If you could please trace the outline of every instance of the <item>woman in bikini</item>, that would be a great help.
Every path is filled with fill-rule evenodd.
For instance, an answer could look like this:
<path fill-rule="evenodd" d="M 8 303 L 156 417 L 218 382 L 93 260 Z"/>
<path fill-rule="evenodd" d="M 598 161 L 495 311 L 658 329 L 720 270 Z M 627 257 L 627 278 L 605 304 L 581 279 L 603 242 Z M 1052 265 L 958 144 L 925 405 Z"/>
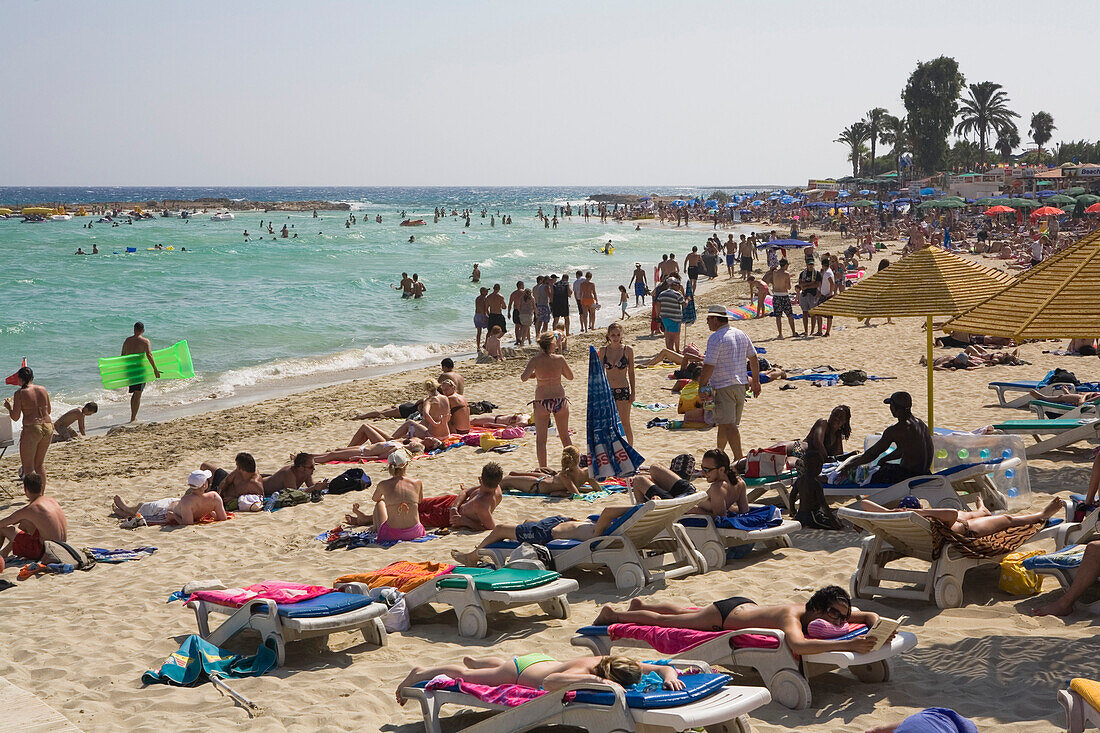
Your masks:
<path fill-rule="evenodd" d="M 363 459 L 384 459 L 398 449 L 403 449 L 414 455 L 425 453 L 439 448 L 442 444 L 440 440 L 431 437 L 394 440 L 389 438 L 372 426 L 363 425 L 356 434 L 355 440 L 365 431 L 372 431 L 364 442 L 358 444 L 354 442 L 347 448 L 335 449 L 329 452 L 313 455 L 314 463 L 329 463 L 354 462 Z"/>
<path fill-rule="evenodd" d="M 530 359 L 520 378 L 523 382 L 536 377 L 535 399 L 531 402 L 536 429 L 536 440 L 537 456 L 540 466 L 547 466 L 547 441 L 550 422 L 553 417 L 563 447 L 572 445 L 568 430 L 569 404 L 561 379 L 573 380 L 573 374 L 566 359 L 556 352 L 557 340 L 554 333 L 545 332 L 538 337 L 540 352 Z"/>
<path fill-rule="evenodd" d="M 396 699 L 403 706 L 407 700 L 402 694 L 403 689 L 440 675 L 463 680 L 469 683 L 491 686 L 515 684 L 545 690 L 553 690 L 579 683 L 591 682 L 608 683 L 617 688 L 632 687 L 645 673 L 656 672 L 663 680 L 665 689 L 682 690 L 684 685 L 674 668 L 666 665 L 655 665 L 619 656 L 588 656 L 562 662 L 542 653 L 532 653 L 509 659 L 497 657 L 478 658 L 464 657 L 461 664 L 451 664 L 428 667 L 415 666 L 396 688 Z"/>
<path fill-rule="evenodd" d="M 32 384 L 34 377 L 31 367 L 23 366 L 17 371 L 16 376 L 20 385 L 11 400 L 5 398 L 3 405 L 13 422 L 18 422 L 22 416 L 22 429 L 19 445 L 22 475 L 37 473 L 42 479 L 43 488 L 46 484 L 46 472 L 44 466 L 44 458 L 53 438 L 53 425 L 50 418 L 51 406 L 49 395 L 44 387 Z"/>
<path fill-rule="evenodd" d="M 471 414 L 469 404 L 464 396 L 457 393 L 455 383 L 447 377 L 439 379 L 439 391 L 448 402 L 450 429 L 451 433 L 462 435 L 469 433 L 471 425 Z"/>
<path fill-rule="evenodd" d="M 511 472 L 501 482 L 501 489 L 569 498 L 575 494 L 602 490 L 601 486 L 583 469 L 579 468 L 579 452 L 575 446 L 568 446 L 563 449 L 561 460 L 561 470 L 557 472 L 543 466 L 534 472 Z"/>
<path fill-rule="evenodd" d="M 630 412 L 635 393 L 634 355 L 632 347 L 623 344 L 623 334 L 621 324 L 614 322 L 608 326 L 605 336 L 607 342 L 597 353 L 605 369 L 611 390 L 628 442 L 633 444 L 633 436 L 630 420 Z"/>
<path fill-rule="evenodd" d="M 406 420 L 390 437 L 394 439 L 409 437 L 433 437 L 439 439 L 446 438 L 450 433 L 450 404 L 447 398 L 438 392 L 438 384 L 433 380 L 426 380 L 424 385 L 428 395 L 420 404 L 421 421 Z"/>
<path fill-rule="evenodd" d="M 985 537 L 1010 528 L 1045 522 L 1056 514 L 1064 509 L 1063 500 L 1056 498 L 1052 499 L 1042 511 L 1016 515 L 1004 514 L 993 514 L 987 509 L 979 496 L 976 508 L 970 511 L 960 511 L 953 509 L 888 509 L 869 500 L 862 500 L 857 504 L 857 508 L 864 511 L 879 513 L 892 513 L 908 511 L 930 519 L 934 519 L 947 526 L 957 534 L 968 537 Z"/>

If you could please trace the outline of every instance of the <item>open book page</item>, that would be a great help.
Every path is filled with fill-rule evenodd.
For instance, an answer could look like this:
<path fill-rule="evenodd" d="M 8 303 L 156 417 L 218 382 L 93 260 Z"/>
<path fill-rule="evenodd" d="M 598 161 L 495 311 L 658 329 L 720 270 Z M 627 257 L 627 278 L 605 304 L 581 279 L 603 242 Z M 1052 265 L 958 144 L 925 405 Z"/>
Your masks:
<path fill-rule="evenodd" d="M 907 618 L 905 615 L 897 619 L 891 619 L 882 617 L 873 625 L 864 638 L 874 641 L 874 646 L 872 651 L 876 651 L 882 648 L 887 641 Z"/>

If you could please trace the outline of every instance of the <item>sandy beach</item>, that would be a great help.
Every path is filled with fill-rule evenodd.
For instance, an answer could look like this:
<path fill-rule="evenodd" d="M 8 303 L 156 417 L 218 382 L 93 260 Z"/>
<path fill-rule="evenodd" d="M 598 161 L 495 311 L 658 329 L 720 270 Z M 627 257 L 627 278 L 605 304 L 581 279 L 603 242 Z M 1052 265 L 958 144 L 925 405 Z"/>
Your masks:
<path fill-rule="evenodd" d="M 205 460 L 231 467 L 235 452 L 250 451 L 265 474 L 285 465 L 291 453 L 345 446 L 359 423 L 348 418 L 356 412 L 414 398 L 439 369 L 429 368 L 328 386 L 252 404 L 131 427 L 50 448 L 50 494 L 60 501 L 68 517 L 70 543 L 83 547 L 157 547 L 150 558 L 68 575 L 30 579 L 0 594 L 0 676 L 39 697 L 85 731 L 238 728 L 253 730 L 422 730 L 418 705 L 397 706 L 393 688 L 415 662 L 456 660 L 465 654 L 511 656 L 538 650 L 564 659 L 578 654 L 568 639 L 606 603 L 626 601 L 609 577 L 581 572 L 570 619 L 549 620 L 535 606 L 490 616 L 487 639 L 461 639 L 451 610 L 419 611 L 409 631 L 391 634 L 386 648 L 371 648 L 358 634 L 336 633 L 326 646 L 310 641 L 289 645 L 286 665 L 265 676 L 234 681 L 232 686 L 267 711 L 255 720 L 209 683 L 193 688 L 142 685 L 139 679 L 196 630 L 193 612 L 165 599 L 191 579 L 218 578 L 231 587 L 272 579 L 328 585 L 341 574 L 376 569 L 399 559 L 444 561 L 452 549 L 470 550 L 481 536 L 460 531 L 430 542 L 329 552 L 313 537 L 337 526 L 354 501 L 368 503 L 368 494 L 325 497 L 324 501 L 198 527 L 121 529 L 109 512 L 114 493 L 136 502 L 181 494 L 188 473 Z M 772 703 L 751 714 L 759 731 L 862 731 L 931 706 L 951 707 L 975 721 L 981 730 L 1048 731 L 1060 729 L 1063 714 L 1054 697 L 1067 680 L 1092 667 L 1096 651 L 1092 620 L 1081 611 L 1067 620 L 1030 617 L 1027 611 L 1057 590 L 1049 577 L 1040 597 L 1012 597 L 998 589 L 996 568 L 969 574 L 964 607 L 943 611 L 930 604 L 877 599 L 856 604 L 889 617 L 906 614 L 920 646 L 894 661 L 891 681 L 864 685 L 842 672 L 813 679 L 814 705 L 797 712 Z M 804 437 L 812 423 L 839 403 L 851 406 L 854 447 L 892 421 L 882 399 L 898 388 L 912 392 L 917 416 L 925 414 L 924 337 L 918 318 L 868 326 L 840 318 L 830 338 L 776 340 L 773 319 L 738 322 L 771 361 L 790 368 L 830 364 L 838 371 L 857 368 L 896 380 L 819 388 L 800 381 L 796 390 L 780 391 L 774 382 L 747 405 L 741 429 L 746 449 Z M 755 552 L 719 570 L 643 589 L 645 597 L 700 604 L 740 593 L 762 602 L 803 602 L 815 588 L 834 583 L 846 588 L 859 556 L 859 534 L 804 530 L 793 536 L 794 548 Z M 1057 365 L 1094 379 L 1097 361 L 1041 353 L 1065 342 L 1036 342 L 1021 346 L 1020 356 L 1032 364 L 935 374 L 936 425 L 968 430 L 1024 414 L 998 407 L 987 383 L 999 379 L 1038 379 Z M 473 485 L 484 462 L 497 459 L 506 471 L 536 468 L 534 436 L 513 452 L 498 456 L 463 447 L 414 462 L 410 474 L 424 481 L 425 495 L 455 492 L 460 484 Z M 489 399 L 506 411 L 522 411 L 534 390 L 517 379 L 526 357 L 493 364 L 461 362 L 469 400 Z M 1086 488 L 1091 454 L 1083 449 L 1029 462 L 1033 509 Z M 674 407 L 658 413 L 633 410 L 636 446 L 650 464 L 713 447 L 716 433 L 644 428 L 652 416 L 674 417 Z M 496 513 L 498 522 L 511 523 L 553 514 L 581 516 L 624 501 L 613 497 L 595 502 L 506 497 Z M 577 378 L 567 385 L 575 441 L 583 445 L 589 343 L 602 344 L 603 330 L 570 339 L 568 355 Z M 675 404 L 668 367 L 637 370 L 638 400 Z M 722 276 L 697 295 L 697 305 L 746 303 L 746 287 Z M 627 339 L 641 358 L 657 352 L 662 342 L 649 338 L 648 309 L 626 321 Z M 10 451 L 0 463 L 5 488 L 14 489 L 18 457 Z M 686 334 L 702 348 L 708 335 L 702 318 Z M 821 250 L 840 251 L 838 234 L 821 234 Z M 317 478 L 332 478 L 346 466 L 318 466 Z M 0 513 L 6 514 L 23 502 L 0 499 Z M 385 475 L 380 463 L 365 469 L 376 481 Z M 550 437 L 551 464 L 556 464 L 560 444 Z M 11 567 L 0 578 L 15 581 Z"/>

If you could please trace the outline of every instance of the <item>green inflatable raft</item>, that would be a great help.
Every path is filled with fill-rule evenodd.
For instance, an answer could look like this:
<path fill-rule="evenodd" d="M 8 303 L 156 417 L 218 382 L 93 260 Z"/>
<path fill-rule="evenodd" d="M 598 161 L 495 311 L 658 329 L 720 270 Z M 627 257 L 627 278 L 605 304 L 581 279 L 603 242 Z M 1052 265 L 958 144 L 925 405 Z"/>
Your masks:
<path fill-rule="evenodd" d="M 107 389 L 114 389 L 137 384 L 152 382 L 156 380 L 152 367 L 143 353 L 103 358 L 98 359 L 102 385 Z M 185 379 L 194 377 L 195 373 L 187 341 L 183 340 L 170 347 L 153 351 L 152 355 L 160 374 L 160 379 Z"/>

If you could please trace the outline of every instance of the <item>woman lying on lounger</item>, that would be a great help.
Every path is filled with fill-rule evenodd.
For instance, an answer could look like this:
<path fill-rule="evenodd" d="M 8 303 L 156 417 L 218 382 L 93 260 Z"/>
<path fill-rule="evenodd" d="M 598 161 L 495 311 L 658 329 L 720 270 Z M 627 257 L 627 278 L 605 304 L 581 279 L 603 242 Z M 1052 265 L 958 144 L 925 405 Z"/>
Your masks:
<path fill-rule="evenodd" d="M 425 667 L 415 666 L 397 687 L 396 699 L 403 706 L 407 700 L 402 695 L 403 689 L 442 674 L 469 683 L 493 686 L 516 684 L 543 690 L 554 690 L 578 683 L 593 682 L 605 683 L 618 688 L 630 687 L 638 683 L 644 673 L 655 672 L 662 677 L 666 689 L 681 690 L 685 687 L 674 668 L 666 665 L 655 665 L 620 656 L 588 656 L 562 662 L 542 653 L 533 653 L 509 659 L 497 657 L 478 658 L 464 657 L 462 663 Z"/>
<path fill-rule="evenodd" d="M 872 626 L 880 619 L 876 613 L 860 611 L 852 606 L 848 592 L 837 586 L 828 586 L 815 592 L 804 605 L 795 604 L 762 606 L 745 597 L 730 597 L 702 607 L 680 606 L 667 602 L 644 601 L 639 598 L 632 599 L 626 611 L 617 611 L 609 605 L 603 607 L 592 624 L 599 625 L 622 623 L 703 631 L 734 631 L 747 628 L 777 629 L 784 631 L 787 644 L 793 653 L 803 655 L 833 651 L 870 652 L 875 642 L 862 637 L 848 640 L 807 638 L 812 623 L 823 621 L 836 628 L 848 622 Z"/>
<path fill-rule="evenodd" d="M 908 511 L 930 519 L 934 519 L 949 527 L 956 534 L 968 537 L 982 537 L 991 535 L 1006 529 L 1044 522 L 1063 509 L 1064 505 L 1061 499 L 1055 498 L 1040 512 L 1016 515 L 1004 514 L 994 515 L 987 509 L 979 496 L 976 509 L 971 511 L 960 511 L 953 509 L 888 509 L 869 500 L 862 500 L 854 506 L 863 511 L 882 513 L 892 513 Z"/>
<path fill-rule="evenodd" d="M 601 486 L 583 469 L 579 468 L 579 450 L 573 446 L 566 446 L 563 450 L 561 460 L 561 471 L 556 471 L 543 467 L 533 472 L 511 472 L 502 480 L 501 489 L 569 498 L 575 494 L 602 490 Z"/>

